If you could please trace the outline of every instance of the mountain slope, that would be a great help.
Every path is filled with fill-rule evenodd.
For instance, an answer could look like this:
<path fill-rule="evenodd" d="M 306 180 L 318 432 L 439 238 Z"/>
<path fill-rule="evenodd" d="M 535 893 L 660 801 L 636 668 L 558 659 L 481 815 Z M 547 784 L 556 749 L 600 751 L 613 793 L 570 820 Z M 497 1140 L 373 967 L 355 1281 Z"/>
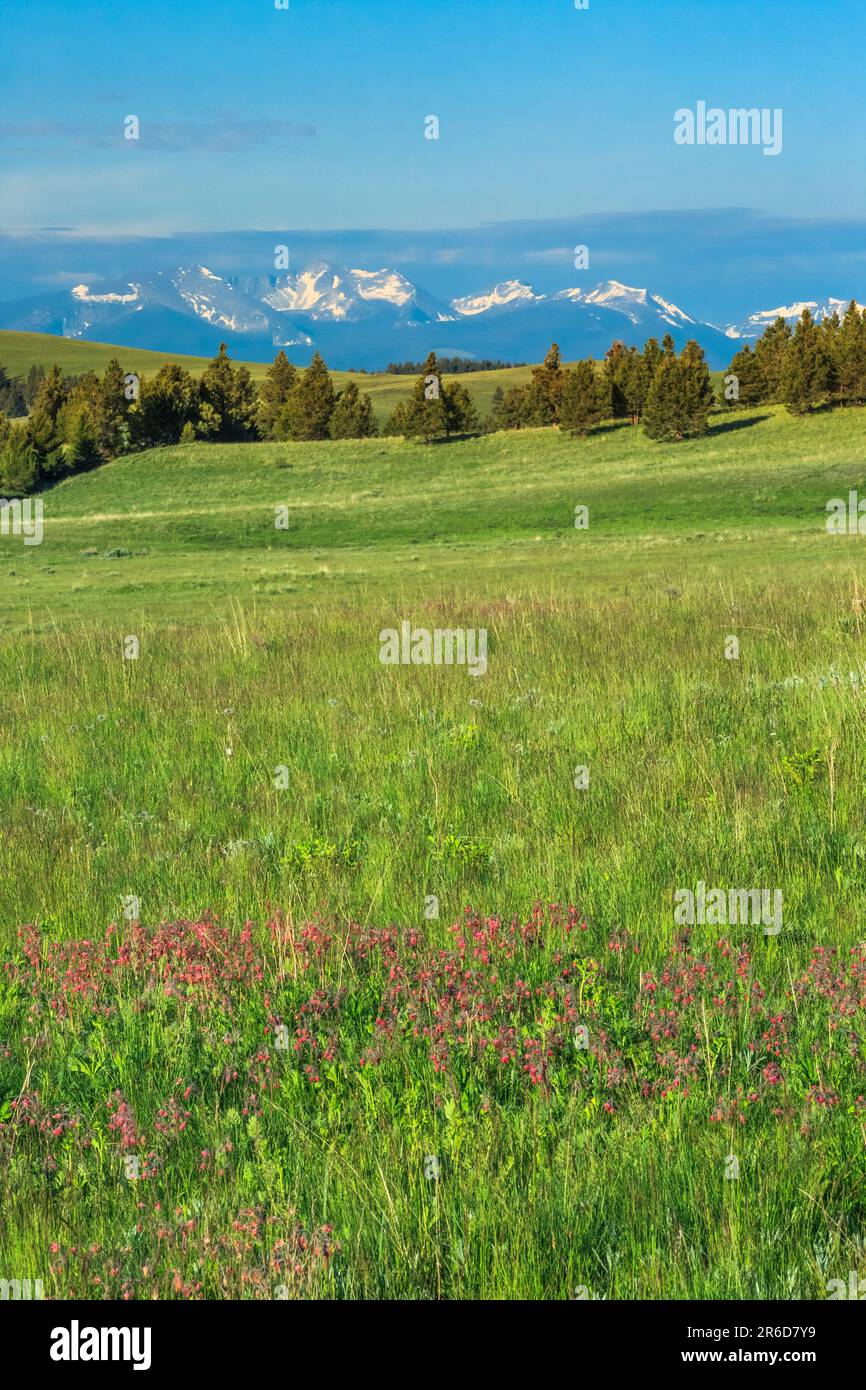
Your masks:
<path fill-rule="evenodd" d="M 79 283 L 67 290 L 0 305 L 0 329 L 45 333 L 159 351 L 211 355 L 224 340 L 235 355 L 254 361 L 270 361 L 281 346 L 299 365 L 307 362 L 317 348 L 333 368 L 381 369 L 391 360 L 421 360 L 431 350 L 444 354 L 539 360 L 554 339 L 569 359 L 602 354 L 616 337 L 639 346 L 648 337 L 671 332 L 679 347 L 692 335 L 703 344 L 712 367 L 725 366 L 731 355 L 730 335 L 695 319 L 660 295 L 609 279 L 589 291 L 569 287 L 546 296 L 516 278 L 445 304 L 392 268 L 346 267 L 318 261 L 293 274 L 223 276 L 200 264 L 104 284 Z"/>

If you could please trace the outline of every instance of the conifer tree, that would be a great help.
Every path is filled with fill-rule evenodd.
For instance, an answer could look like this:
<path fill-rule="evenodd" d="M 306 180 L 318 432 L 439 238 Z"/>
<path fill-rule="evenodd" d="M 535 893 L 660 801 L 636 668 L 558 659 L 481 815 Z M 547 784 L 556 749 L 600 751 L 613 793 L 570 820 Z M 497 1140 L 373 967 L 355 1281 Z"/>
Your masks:
<path fill-rule="evenodd" d="M 416 381 L 410 397 L 400 418 L 402 432 L 406 438 L 421 438 L 428 444 L 434 439 L 442 437 L 447 433 L 447 423 L 446 408 L 440 373 L 435 353 L 431 352 L 426 360 L 420 376 Z"/>
<path fill-rule="evenodd" d="M 40 469 L 36 451 L 28 436 L 26 426 L 16 426 L 10 430 L 0 455 L 0 495 L 9 498 L 29 495 L 40 482 Z"/>
<path fill-rule="evenodd" d="M 830 385 L 830 365 L 826 357 L 823 336 L 808 309 L 804 309 L 787 347 L 781 386 L 783 398 L 791 413 L 803 414 L 808 412 L 825 397 Z"/>
<path fill-rule="evenodd" d="M 330 419 L 334 409 L 336 397 L 330 374 L 320 354 L 316 350 L 309 366 L 291 392 L 278 418 L 277 432 L 279 438 L 303 441 L 323 440 L 327 438 Z"/>
<path fill-rule="evenodd" d="M 782 400 L 782 381 L 785 370 L 785 359 L 791 336 L 791 331 L 785 319 L 779 315 L 772 324 L 767 327 L 755 346 L 755 352 L 766 387 L 766 400 L 772 402 Z"/>
<path fill-rule="evenodd" d="M 701 435 L 706 431 L 709 413 L 714 401 L 714 395 L 702 348 L 692 340 L 685 347 L 680 357 L 665 355 L 657 370 L 648 394 L 643 416 L 643 421 L 648 437 L 659 440 L 680 440 Z"/>
<path fill-rule="evenodd" d="M 202 376 L 200 386 L 201 405 L 209 408 L 205 415 L 211 421 L 210 436 L 219 441 L 249 440 L 254 434 L 255 387 L 248 369 L 244 367 L 235 367 L 228 356 L 226 343 L 221 343 L 217 355 L 207 366 Z"/>
<path fill-rule="evenodd" d="M 66 469 L 72 474 L 90 470 L 103 461 L 98 438 L 98 419 L 90 407 L 83 402 L 74 406 L 66 427 L 67 438 L 64 451 Z"/>
<path fill-rule="evenodd" d="M 256 418 L 258 430 L 262 438 L 266 440 L 274 439 L 279 417 L 285 406 L 290 393 L 297 383 L 298 376 L 297 369 L 289 361 L 281 348 L 268 371 L 258 394 Z"/>
<path fill-rule="evenodd" d="M 38 474 L 48 477 L 59 475 L 65 471 L 63 452 L 64 439 L 60 422 L 61 413 L 68 397 L 69 389 L 60 367 L 55 363 L 39 384 L 30 414 L 26 422 L 27 443 L 34 449 Z"/>
<path fill-rule="evenodd" d="M 346 386 L 337 398 L 329 423 L 329 434 L 331 439 L 355 439 L 375 436 L 379 431 L 373 412 L 371 397 L 366 393 L 361 394 L 355 381 L 350 379 Z"/>
<path fill-rule="evenodd" d="M 607 392 L 597 376 L 593 360 L 588 358 L 565 372 L 561 403 L 560 427 L 573 434 L 586 435 L 589 429 L 603 418 L 605 399 Z"/>
<path fill-rule="evenodd" d="M 840 326 L 837 341 L 837 371 L 840 397 L 843 403 L 849 405 L 861 405 L 866 403 L 866 312 L 861 312 L 853 298 L 847 307 Z"/>
<path fill-rule="evenodd" d="M 467 435 L 479 433 L 481 428 L 478 412 L 473 399 L 466 387 L 458 382 L 451 382 L 445 388 L 444 394 L 446 435 Z"/>
<path fill-rule="evenodd" d="M 553 343 L 546 354 L 543 363 L 533 368 L 532 377 L 527 390 L 527 422 L 536 425 L 555 425 L 559 423 L 562 392 L 564 384 L 564 373 L 558 345 Z"/>
<path fill-rule="evenodd" d="M 497 387 L 493 398 L 491 411 L 485 422 L 484 428 L 488 432 L 519 429 L 525 424 L 528 412 L 527 401 L 528 387 L 512 386 L 505 392 L 502 387 Z"/>
<path fill-rule="evenodd" d="M 736 381 L 729 384 L 731 391 L 730 395 L 725 395 L 726 387 L 723 381 L 721 397 L 723 405 L 733 408 L 751 407 L 765 400 L 767 395 L 767 388 L 760 362 L 756 353 L 747 345 L 735 354 L 725 375 L 735 377 Z"/>
<path fill-rule="evenodd" d="M 684 346 L 680 358 L 684 373 L 684 382 L 687 416 L 687 425 L 685 433 L 690 437 L 702 434 L 706 431 L 708 416 L 715 404 L 715 395 L 704 352 L 696 340 L 689 340 Z"/>
<path fill-rule="evenodd" d="M 608 412 L 611 418 L 618 419 L 626 418 L 628 411 L 624 382 L 628 371 L 626 345 L 620 340 L 616 340 L 605 354 L 603 369 L 605 387 L 608 398 Z"/>

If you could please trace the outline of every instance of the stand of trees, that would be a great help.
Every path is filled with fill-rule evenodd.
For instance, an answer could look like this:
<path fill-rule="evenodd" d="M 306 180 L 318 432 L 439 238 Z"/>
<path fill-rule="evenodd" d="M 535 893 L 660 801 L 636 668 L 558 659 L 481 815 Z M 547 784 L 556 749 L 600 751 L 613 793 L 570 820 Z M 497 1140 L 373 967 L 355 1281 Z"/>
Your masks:
<path fill-rule="evenodd" d="M 523 362 L 514 363 L 496 359 L 473 359 L 446 356 L 437 358 L 440 371 L 453 375 L 483 371 L 507 369 L 513 367 L 526 366 Z M 387 373 L 399 375 L 415 375 L 423 371 L 424 363 L 407 361 L 402 363 L 389 363 L 386 369 Z"/>
<path fill-rule="evenodd" d="M 808 309 L 804 309 L 794 329 L 781 316 L 768 326 L 754 347 L 746 346 L 734 355 L 727 372 L 728 385 L 724 404 L 731 408 L 743 408 L 763 403 L 784 403 L 793 414 L 804 414 L 821 405 L 842 406 L 866 404 L 866 313 L 852 299 L 841 319 L 836 312 L 817 323 Z"/>
<path fill-rule="evenodd" d="M 603 419 L 628 419 L 633 426 L 642 422 L 651 439 L 677 441 L 704 433 L 715 398 L 702 348 L 694 341 L 687 342 L 678 358 L 672 338 L 667 334 L 661 345 L 652 337 L 641 351 L 616 341 L 607 352 L 600 370 L 591 358 L 566 369 L 562 364 L 558 346 L 553 343 L 542 364 L 534 368 L 529 384 L 496 391 L 485 427 L 490 431 L 557 424 L 571 434 L 584 435 Z"/>
<path fill-rule="evenodd" d="M 24 383 L 0 373 L 0 421 L 0 496 L 23 494 L 74 473 L 83 472 L 124 452 L 196 441 L 227 442 L 364 438 L 378 433 L 370 398 L 351 381 L 338 393 L 328 371 L 318 352 L 305 372 L 297 370 L 280 350 L 258 391 L 247 367 L 231 362 L 224 343 L 198 380 L 178 364 L 166 364 L 153 377 L 131 384 L 118 359 L 111 359 L 101 378 L 91 370 L 75 378 L 65 377 L 60 367 L 33 368 Z"/>
<path fill-rule="evenodd" d="M 70 474 L 84 471 L 127 451 L 198 441 L 366 439 L 379 433 L 370 398 L 352 379 L 338 392 L 318 351 L 303 372 L 290 363 L 281 349 L 258 390 L 247 367 L 231 362 L 224 343 L 198 380 L 179 365 L 169 364 L 132 387 L 117 358 L 110 361 L 101 378 L 93 371 L 67 378 L 59 367 L 32 367 L 25 381 L 11 377 L 0 367 L 0 497 L 25 493 Z M 600 365 L 589 359 L 567 368 L 555 343 L 524 385 L 495 390 L 491 411 L 482 427 L 473 399 L 461 381 L 442 382 L 443 370 L 458 370 L 452 359 L 438 360 L 433 352 L 422 365 L 409 398 L 397 404 L 382 433 L 425 441 L 527 427 L 557 426 L 573 435 L 585 435 L 603 419 L 626 419 L 656 440 L 677 441 L 705 433 L 715 400 L 702 348 L 690 340 L 678 355 L 671 335 L 660 342 L 651 337 L 641 350 L 615 341 Z M 866 405 L 866 313 L 852 299 L 841 319 L 836 313 L 817 323 L 806 308 L 793 330 L 781 316 L 768 326 L 758 342 L 735 353 L 724 382 L 721 405 L 733 408 L 783 401 L 793 413 L 802 414 L 822 405 Z"/>

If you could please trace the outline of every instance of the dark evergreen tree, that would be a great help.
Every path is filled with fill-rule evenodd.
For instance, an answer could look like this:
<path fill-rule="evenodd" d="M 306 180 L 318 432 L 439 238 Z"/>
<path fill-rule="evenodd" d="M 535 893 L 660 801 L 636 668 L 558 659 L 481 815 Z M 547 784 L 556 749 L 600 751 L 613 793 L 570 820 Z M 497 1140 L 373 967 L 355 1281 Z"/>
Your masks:
<path fill-rule="evenodd" d="M 356 383 L 351 378 L 338 397 L 329 421 L 329 434 L 331 439 L 354 439 L 372 437 L 379 433 L 373 410 L 370 394 L 360 392 Z"/>
<path fill-rule="evenodd" d="M 564 384 L 564 373 L 558 345 L 554 342 L 549 349 L 542 364 L 533 368 L 531 380 L 527 388 L 526 407 L 526 422 L 535 425 L 555 425 L 559 423 L 562 392 Z"/>
<path fill-rule="evenodd" d="M 783 398 L 790 411 L 795 414 L 806 414 L 825 397 L 831 384 L 830 365 L 825 354 L 824 339 L 809 310 L 804 309 L 786 350 L 784 369 L 781 386 Z"/>
<path fill-rule="evenodd" d="M 562 430 L 585 436 L 590 428 L 604 417 L 607 393 L 605 385 L 598 378 L 593 360 L 589 358 L 577 363 L 573 369 L 565 370 L 562 395 L 560 423 Z"/>
<path fill-rule="evenodd" d="M 408 401 L 403 403 L 405 408 L 401 411 L 399 406 L 392 416 L 393 430 L 397 432 L 398 422 L 402 434 L 407 438 L 422 439 L 428 443 L 447 434 L 447 421 L 444 396 L 437 360 L 434 353 L 430 353 Z M 399 410 L 399 421 L 395 418 Z"/>
<path fill-rule="evenodd" d="M 142 449 L 177 444 L 187 423 L 194 427 L 200 411 L 199 387 L 190 374 L 178 365 L 170 363 L 163 366 L 155 377 L 141 381 L 138 400 L 131 406 L 128 415 L 130 441 L 134 447 Z M 213 438 L 224 437 L 224 422 L 215 423 Z"/>
<path fill-rule="evenodd" d="M 680 440 L 701 435 L 706 431 L 709 413 L 715 400 L 702 349 L 693 340 L 686 345 L 680 358 L 665 355 L 657 370 L 648 394 L 643 416 L 643 423 L 649 437 L 659 440 Z"/>
<path fill-rule="evenodd" d="M 49 478 L 62 475 L 65 470 L 63 451 L 64 439 L 60 420 L 60 416 L 69 394 L 69 387 L 59 366 L 55 363 L 39 384 L 30 414 L 26 422 L 27 443 L 33 448 L 39 475 Z"/>
<path fill-rule="evenodd" d="M 32 493 L 41 480 L 39 463 L 36 451 L 30 440 L 25 425 L 11 427 L 0 455 L 0 496 L 11 498 L 26 496 Z"/>
<path fill-rule="evenodd" d="M 767 327 L 755 346 L 755 352 L 766 387 L 766 400 L 772 402 L 783 400 L 783 379 L 787 350 L 791 336 L 791 331 L 785 319 L 780 316 L 772 324 Z"/>
<path fill-rule="evenodd" d="M 475 403 L 466 387 L 458 382 L 451 382 L 444 389 L 445 425 L 447 435 L 467 435 L 480 433 L 481 423 Z"/>
<path fill-rule="evenodd" d="M 118 359 L 114 358 L 106 365 L 100 386 L 99 399 L 100 431 L 99 444 L 106 459 L 123 453 L 129 441 L 129 427 L 127 417 L 135 399 L 128 389 L 132 384 L 126 382 L 126 374 Z"/>
<path fill-rule="evenodd" d="M 630 419 L 632 426 L 636 426 L 640 421 L 654 373 L 644 354 L 638 352 L 636 348 L 629 346 L 622 365 L 620 375 L 620 388 L 625 407 L 625 414 Z"/>
<path fill-rule="evenodd" d="M 692 436 L 703 434 L 706 430 L 709 413 L 715 405 L 715 396 L 710 375 L 703 350 L 696 340 L 690 340 L 685 344 L 680 357 L 680 362 L 683 368 L 687 415 L 689 422 L 685 435 Z"/>
<path fill-rule="evenodd" d="M 247 367 L 235 367 L 228 356 L 226 344 L 222 342 L 217 356 L 208 364 L 201 378 L 200 389 L 201 407 L 209 407 L 205 414 L 208 437 L 221 441 L 240 441 L 253 438 L 255 433 L 254 421 L 256 397 L 254 384 Z"/>
<path fill-rule="evenodd" d="M 612 419 L 623 419 L 629 414 L 624 387 L 625 379 L 628 371 L 626 346 L 622 340 L 616 340 L 606 352 L 603 367 L 603 376 L 606 393 L 608 398 L 607 413 Z"/>
<path fill-rule="evenodd" d="M 309 366 L 290 393 L 278 418 L 276 429 L 277 438 L 301 441 L 323 440 L 327 438 L 330 419 L 335 406 L 336 396 L 329 372 L 320 354 L 316 351 Z"/>
<path fill-rule="evenodd" d="M 721 405 L 735 409 L 754 406 L 767 399 L 767 386 L 757 353 L 747 344 L 734 355 L 724 377 L 732 377 L 736 380 L 727 383 L 723 380 L 721 391 Z"/>
<path fill-rule="evenodd" d="M 99 445 L 98 432 L 98 419 L 91 405 L 81 400 L 71 411 L 66 423 L 66 442 L 64 450 L 65 465 L 68 473 L 78 473 L 90 470 L 104 461 Z"/>
<path fill-rule="evenodd" d="M 28 412 L 32 407 L 38 390 L 46 375 L 44 366 L 40 364 L 32 364 L 24 384 L 23 393 Z"/>
<path fill-rule="evenodd" d="M 20 418 L 27 414 L 27 408 L 22 383 L 16 378 L 10 377 L 0 365 L 0 410 L 9 418 Z"/>
<path fill-rule="evenodd" d="M 856 301 L 851 299 L 841 322 L 836 345 L 836 365 L 840 399 L 846 405 L 861 405 L 866 403 L 866 313 L 858 308 Z"/>
<path fill-rule="evenodd" d="M 276 438 L 279 418 L 298 379 L 297 369 L 286 357 L 285 352 L 281 349 L 267 373 L 258 394 L 257 411 L 257 420 L 258 430 L 262 438 L 268 440 Z"/>

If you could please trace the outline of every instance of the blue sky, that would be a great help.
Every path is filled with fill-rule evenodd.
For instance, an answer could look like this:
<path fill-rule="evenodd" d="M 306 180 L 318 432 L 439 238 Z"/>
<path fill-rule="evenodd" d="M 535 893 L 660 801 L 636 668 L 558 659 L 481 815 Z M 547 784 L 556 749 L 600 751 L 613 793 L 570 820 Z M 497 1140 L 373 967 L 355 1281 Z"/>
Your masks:
<path fill-rule="evenodd" d="M 272 0 L 151 0 L 142 5 L 93 0 L 0 0 L 0 228 L 6 231 L 62 226 L 97 235 L 151 235 L 237 228 L 434 230 L 525 218 L 564 218 L 665 209 L 749 208 L 780 216 L 860 218 L 866 215 L 866 165 L 861 157 L 866 106 L 862 73 L 866 11 L 849 0 L 591 0 L 588 11 L 575 11 L 573 0 L 290 0 L 289 11 L 276 10 Z M 784 141 L 777 159 L 751 147 L 677 147 L 673 140 L 673 112 L 700 99 L 719 106 L 782 107 Z M 141 140 L 123 140 L 124 116 L 140 117 Z M 424 140 L 424 118 L 434 113 L 440 120 L 440 140 Z"/>

